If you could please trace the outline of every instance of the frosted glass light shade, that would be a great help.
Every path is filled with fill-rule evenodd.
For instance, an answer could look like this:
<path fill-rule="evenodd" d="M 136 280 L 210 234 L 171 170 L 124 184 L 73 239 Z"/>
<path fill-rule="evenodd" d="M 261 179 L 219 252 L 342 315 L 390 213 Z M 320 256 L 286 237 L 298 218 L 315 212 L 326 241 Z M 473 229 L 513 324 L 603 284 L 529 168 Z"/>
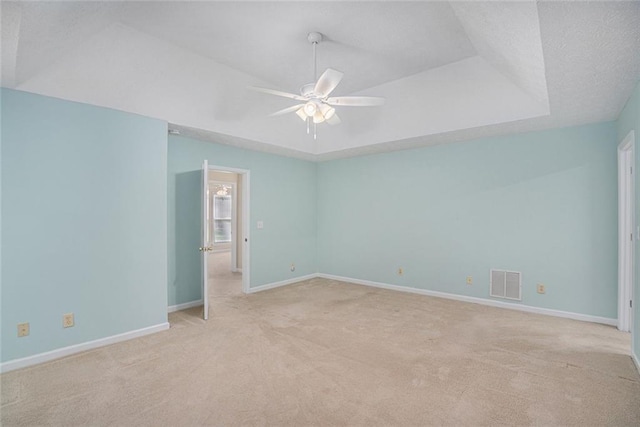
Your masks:
<path fill-rule="evenodd" d="M 306 121 L 308 117 L 305 112 L 303 106 L 296 111 L 296 113 L 300 118 L 301 120 Z"/>
<path fill-rule="evenodd" d="M 335 113 L 335 108 L 331 107 L 331 106 L 326 104 L 322 104 L 320 108 L 320 110 L 325 120 L 329 120 Z"/>

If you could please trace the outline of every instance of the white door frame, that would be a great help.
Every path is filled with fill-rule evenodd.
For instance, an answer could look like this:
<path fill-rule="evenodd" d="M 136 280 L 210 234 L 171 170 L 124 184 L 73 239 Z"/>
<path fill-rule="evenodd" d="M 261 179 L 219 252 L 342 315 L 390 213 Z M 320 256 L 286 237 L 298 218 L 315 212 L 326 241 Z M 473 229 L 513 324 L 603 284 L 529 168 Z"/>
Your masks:
<path fill-rule="evenodd" d="M 638 238 L 635 228 L 635 197 L 634 186 L 635 137 L 633 129 L 618 146 L 618 238 L 619 242 L 618 257 L 618 329 L 622 331 L 630 331 L 632 326 L 632 312 L 631 304 L 633 297 L 634 267 L 634 234 Z"/>
<path fill-rule="evenodd" d="M 250 170 L 214 165 L 209 165 L 209 171 L 216 170 L 236 173 L 242 180 L 242 189 L 241 193 L 242 203 L 242 212 L 240 213 L 242 220 L 242 247 L 242 289 L 243 293 L 249 293 L 250 283 L 250 196 Z M 237 269 L 237 264 L 232 266 Z"/>
<path fill-rule="evenodd" d="M 237 263 L 237 248 L 239 243 L 240 245 L 237 229 L 237 218 L 238 214 L 237 205 L 237 182 L 232 185 L 232 209 L 231 232 L 232 239 L 231 244 L 231 272 L 238 272 Z M 240 175 L 236 175 L 236 178 L 240 177 Z"/>

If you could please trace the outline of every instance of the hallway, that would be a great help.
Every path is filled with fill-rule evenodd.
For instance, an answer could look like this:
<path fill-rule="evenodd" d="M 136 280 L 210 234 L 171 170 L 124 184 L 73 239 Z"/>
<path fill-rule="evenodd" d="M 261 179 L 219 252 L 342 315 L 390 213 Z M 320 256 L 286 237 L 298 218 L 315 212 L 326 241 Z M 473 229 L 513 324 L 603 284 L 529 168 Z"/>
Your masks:
<path fill-rule="evenodd" d="M 214 252 L 209 254 L 208 263 L 208 270 L 209 278 L 208 282 L 209 288 L 209 297 L 212 298 L 224 296 L 234 296 L 242 294 L 242 272 L 231 272 L 231 251 L 225 252 Z"/>

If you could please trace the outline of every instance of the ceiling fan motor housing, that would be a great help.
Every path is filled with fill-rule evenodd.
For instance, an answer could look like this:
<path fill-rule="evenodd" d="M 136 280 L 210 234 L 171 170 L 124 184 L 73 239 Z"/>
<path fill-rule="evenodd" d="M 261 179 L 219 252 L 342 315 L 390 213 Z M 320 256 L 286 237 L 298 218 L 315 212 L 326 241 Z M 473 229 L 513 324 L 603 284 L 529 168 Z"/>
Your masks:
<path fill-rule="evenodd" d="M 300 92 L 303 97 L 312 98 L 317 98 L 317 96 L 314 89 L 315 89 L 315 83 L 310 83 L 303 85 L 300 90 Z"/>

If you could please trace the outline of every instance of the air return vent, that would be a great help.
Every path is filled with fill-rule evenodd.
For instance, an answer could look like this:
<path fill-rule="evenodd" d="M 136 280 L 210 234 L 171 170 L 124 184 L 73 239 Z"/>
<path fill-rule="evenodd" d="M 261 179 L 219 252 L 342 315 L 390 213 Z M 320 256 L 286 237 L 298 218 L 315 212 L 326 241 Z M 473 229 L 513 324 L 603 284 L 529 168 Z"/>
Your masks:
<path fill-rule="evenodd" d="M 490 272 L 490 296 L 521 301 L 521 273 L 519 272 L 501 270 L 491 269 Z"/>

